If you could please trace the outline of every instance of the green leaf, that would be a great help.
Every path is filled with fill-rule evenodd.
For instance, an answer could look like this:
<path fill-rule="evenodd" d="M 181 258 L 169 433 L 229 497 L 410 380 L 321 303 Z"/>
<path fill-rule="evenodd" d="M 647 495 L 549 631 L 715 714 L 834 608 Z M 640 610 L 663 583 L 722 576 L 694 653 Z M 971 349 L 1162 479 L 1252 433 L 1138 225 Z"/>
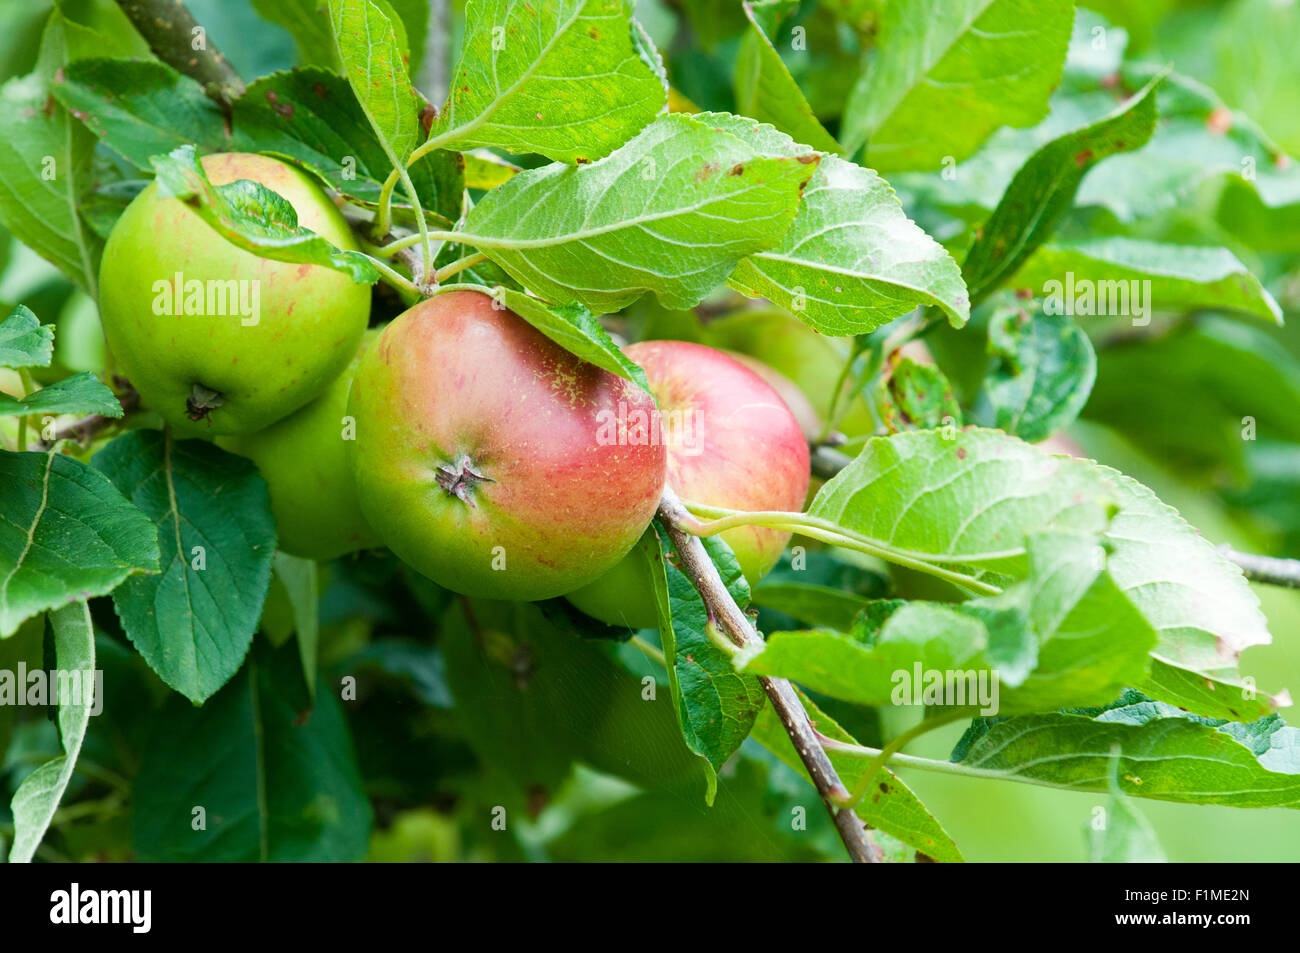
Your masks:
<path fill-rule="evenodd" d="M 941 862 L 961 862 L 963 858 L 955 843 L 942 825 L 898 776 L 885 766 L 878 773 L 875 789 L 859 803 L 856 812 L 862 820 Z M 775 711 L 769 707 L 760 712 L 752 737 L 807 779 L 806 771 Z M 819 733 L 843 744 L 856 745 L 856 740 L 801 692 L 800 699 Z M 831 748 L 828 755 L 842 782 L 851 791 L 860 780 L 869 760 Z"/>
<path fill-rule="evenodd" d="M 981 425 L 996 428 L 1030 442 L 1038 442 L 1073 423 L 1088 400 L 1097 374 L 1096 356 L 1089 338 L 1068 316 L 1029 312 L 1015 306 L 1001 309 L 990 317 L 988 347 L 990 362 L 975 401 L 973 416 Z"/>
<path fill-rule="evenodd" d="M 723 281 L 742 257 L 773 245 L 789 225 L 798 206 L 800 190 L 817 167 L 816 156 L 794 154 L 776 158 L 764 157 L 738 138 L 681 114 L 662 115 L 627 145 L 602 160 L 574 168 L 557 164 L 519 174 L 487 194 L 466 219 L 464 242 L 476 246 L 535 294 L 552 301 L 576 300 L 597 314 L 615 312 L 651 290 L 667 308 L 691 308 Z"/>
<path fill-rule="evenodd" d="M 138 859 L 147 862 L 324 862 L 359 861 L 365 856 L 372 818 L 345 716 L 332 691 L 318 693 L 314 705 L 309 702 L 298 670 L 299 662 L 293 649 L 273 651 L 263 643 L 232 682 L 200 708 L 173 694 L 157 717 L 157 729 L 149 739 L 132 788 L 133 840 Z M 205 826 L 197 827 L 195 809 L 202 807 Z"/>
<path fill-rule="evenodd" d="M 878 612 L 867 611 L 848 634 L 824 630 L 773 633 L 760 651 L 743 653 L 737 662 L 746 671 L 789 678 L 828 696 L 870 706 L 925 704 L 940 707 L 977 709 L 987 715 L 1106 703 L 1146 675 L 1156 634 L 1110 577 L 1094 538 L 1064 534 L 1039 534 L 1031 539 L 1029 578 L 998 596 L 955 605 L 921 602 L 880 604 Z M 947 678 L 950 673 L 967 673 L 949 687 L 961 693 L 928 695 L 930 672 Z"/>
<path fill-rule="evenodd" d="M 1300 733 L 1273 714 L 1249 724 L 1203 719 L 1133 693 L 1118 706 L 1095 715 L 1062 713 L 1032 715 L 973 726 L 954 752 L 952 761 L 983 776 L 1024 781 L 1072 790 L 1106 791 L 1118 749 L 1118 786 L 1124 795 L 1197 804 L 1226 804 L 1236 807 L 1300 806 Z"/>
<path fill-rule="evenodd" d="M 903 358 L 895 364 L 889 365 L 876 384 L 874 390 L 875 403 L 879 414 L 886 427 L 893 433 L 908 429 L 924 429 L 942 426 L 962 426 L 963 414 L 951 385 L 941 370 L 933 365 L 919 364 L 910 358 Z"/>
<path fill-rule="evenodd" d="M 1097 163 L 1116 153 L 1138 149 L 1147 143 L 1156 127 L 1156 89 L 1162 77 L 1158 76 L 1104 119 L 1057 138 L 1039 149 L 1017 172 L 990 218 L 982 225 L 961 269 L 973 302 L 979 302 L 1006 279 L 1054 232 L 1062 217 L 1070 210 L 1082 179 Z"/>
<path fill-rule="evenodd" d="M 1244 481 L 1247 471 L 1245 456 L 1251 441 L 1245 440 L 1247 417 L 1260 438 L 1300 445 L 1300 362 L 1278 346 L 1277 338 L 1265 329 L 1215 315 L 1201 315 L 1157 337 L 1115 342 L 1106 348 L 1084 416 L 1112 426 L 1136 445 L 1183 473 L 1215 478 L 1226 468 Z M 1189 380 L 1198 382 L 1196 387 L 1185 386 Z"/>
<path fill-rule="evenodd" d="M 0 324 L 0 367 L 20 368 L 25 367 L 48 367 L 52 361 L 54 332 L 52 327 L 43 325 L 31 310 L 20 304 Z"/>
<path fill-rule="evenodd" d="M 420 98 L 412 87 L 392 21 L 380 7 L 369 0 L 329 0 L 330 16 L 338 54 L 344 72 L 361 106 L 379 139 L 391 156 L 394 167 L 405 162 L 416 145 L 419 134 Z"/>
<path fill-rule="evenodd" d="M 770 124 L 796 141 L 824 153 L 841 153 L 840 146 L 821 124 L 756 16 L 760 9 L 771 3 L 742 3 L 749 26 L 741 41 L 735 64 L 734 83 L 737 111 L 760 122 Z M 779 5 L 784 6 L 784 0 L 778 0 Z"/>
<path fill-rule="evenodd" d="M 1281 324 L 1282 310 L 1256 277 L 1226 248 L 1168 244 L 1119 236 L 1055 242 L 1040 247 L 1008 282 L 1015 288 L 1028 288 L 1049 299 L 1044 310 L 1078 316 L 1109 315 L 1133 316 L 1140 327 L 1149 322 L 1153 309 L 1175 313 L 1203 309 L 1235 310 Z"/>
<path fill-rule="evenodd" d="M 465 187 L 487 191 L 502 184 L 520 172 L 521 168 L 500 158 L 485 150 L 464 153 L 465 167 Z"/>
<path fill-rule="evenodd" d="M 1080 188 L 1078 203 L 1104 206 L 1123 222 L 1132 222 L 1178 206 L 1207 181 L 1229 176 L 1244 182 L 1256 192 L 1264 205 L 1275 208 L 1300 203 L 1300 166 L 1247 115 L 1229 108 L 1215 92 L 1193 79 L 1172 72 L 1163 82 L 1157 99 L 1161 121 L 1148 146 L 1136 153 L 1114 157 L 1090 175 Z M 1120 69 L 1120 86 L 1106 90 L 1113 96 L 1121 96 L 1149 81 L 1158 68 L 1143 64 L 1131 64 Z"/>
<path fill-rule="evenodd" d="M 88 59 L 70 64 L 50 87 L 53 95 L 67 110 L 80 117 L 100 139 L 142 171 L 151 171 L 150 157 L 171 152 L 186 143 L 198 144 L 206 151 L 228 151 L 229 144 L 221 110 L 196 81 L 159 62 L 119 59 Z"/>
<path fill-rule="evenodd" d="M 99 414 L 107 417 L 118 418 L 123 416 L 123 408 L 111 390 L 102 383 L 92 372 L 81 372 L 49 385 L 17 401 L 0 392 L 0 417 L 39 414 L 57 415 L 62 414 Z"/>
<path fill-rule="evenodd" d="M 1247 647 L 1271 641 L 1257 600 L 1239 570 L 1147 488 L 1108 467 L 1049 454 L 1001 433 L 971 428 L 949 436 L 937 431 L 920 431 L 869 440 L 861 454 L 818 493 L 808 512 L 933 562 L 966 567 L 1003 583 L 1027 575 L 1026 536 L 1047 529 L 1101 534 L 1109 555 L 1107 565 L 1112 578 L 1158 635 L 1153 672 L 1160 673 L 1162 663 L 1233 683 L 1238 654 Z M 1203 690 L 1195 707 L 1204 714 L 1252 718 L 1271 710 L 1267 696 L 1251 697 L 1244 686 L 1221 686 L 1219 691 Z M 1103 505 L 1117 507 L 1108 523 Z M 1155 692 L 1160 684 L 1149 684 L 1145 691 Z"/>
<path fill-rule="evenodd" d="M 319 640 L 319 599 L 316 562 L 281 552 L 276 552 L 273 561 L 274 573 L 283 586 L 292 610 L 293 622 L 303 673 L 309 696 L 314 699 L 316 688 L 316 676 Z"/>
<path fill-rule="evenodd" d="M 953 326 L 960 327 L 969 319 L 969 301 L 958 267 L 945 250 L 905 215 L 891 187 L 874 172 L 833 156 L 824 156 L 807 185 L 794 222 L 778 244 L 744 258 L 727 281 L 731 286 L 751 297 L 767 297 L 822 333 L 836 335 L 868 332 L 922 305 L 935 305 L 945 312 Z M 726 114 L 708 113 L 694 117 L 741 138 L 766 157 L 811 155 L 811 150 L 771 127 Z"/>
<path fill-rule="evenodd" d="M 731 656 L 716 645 L 714 639 L 725 639 L 709 617 L 708 610 L 688 577 L 674 565 L 677 556 L 666 534 L 656 526 L 645 534 L 637 547 L 646 560 L 654 585 L 669 683 L 683 738 L 690 749 L 708 764 L 705 801 L 712 805 L 717 791 L 717 773 L 745 740 L 764 704 L 764 692 L 756 676 L 738 673 L 732 666 Z M 707 538 L 702 541 L 730 593 L 743 608 L 749 601 L 748 585 L 732 552 L 720 538 Z"/>
<path fill-rule="evenodd" d="M 96 697 L 94 628 L 86 601 L 78 601 L 50 613 L 50 623 L 53 631 L 60 690 L 58 724 L 63 754 L 41 765 L 24 779 L 11 800 L 15 837 L 8 857 L 11 863 L 30 863 L 51 821 L 75 770 L 92 713 L 96 713 L 103 700 Z"/>
<path fill-rule="evenodd" d="M 92 296 L 96 293 L 98 267 L 103 243 L 79 215 L 79 202 L 89 187 L 94 136 L 51 98 L 51 79 L 67 60 L 67 37 L 81 29 L 67 21 L 56 10 L 44 31 L 38 71 L 28 76 L 10 79 L 0 87 L 0 123 L 6 131 L 0 139 L 0 221 L 14 236 L 51 263 Z"/>
<path fill-rule="evenodd" d="M 1064 0 L 916 0 L 885 3 L 874 59 L 849 98 L 840 137 L 850 155 L 866 144 L 867 162 L 876 170 L 937 169 L 946 158 L 959 161 L 970 155 L 999 125 L 1028 126 L 1046 115 L 1048 95 L 1059 80 L 1073 21 L 1073 4 Z"/>
<path fill-rule="evenodd" d="M 913 703 L 896 694 L 895 672 L 911 673 L 916 663 L 925 671 L 988 670 L 981 656 L 987 647 L 988 633 L 980 621 L 949 606 L 917 602 L 900 607 L 891 614 L 875 643 L 869 644 L 856 636 L 823 629 L 771 633 L 765 645 L 741 654 L 736 661 L 737 668 L 748 674 L 787 678 L 824 695 L 874 707 Z"/>
<path fill-rule="evenodd" d="M 24 620 L 43 611 L 109 592 L 134 574 L 158 572 L 159 556 L 156 530 L 145 515 L 127 501 L 100 473 L 73 459 L 52 453 L 0 453 L 0 497 L 6 502 L 0 516 L 0 637 L 10 636 Z"/>
<path fill-rule="evenodd" d="M 488 771 L 495 803 L 536 811 L 563 783 L 575 760 L 649 788 L 675 791 L 679 803 L 699 789 L 702 763 L 683 744 L 666 688 L 653 677 L 635 675 L 619 662 L 610 643 L 578 638 L 570 627 L 555 626 L 534 604 L 459 600 L 450 606 L 440 629 L 448 683 L 457 702 L 457 720 L 465 739 Z"/>
<path fill-rule="evenodd" d="M 266 487 L 252 463 L 201 441 L 174 442 L 157 431 L 135 431 L 119 437 L 94 456 L 93 463 L 156 524 L 163 553 L 161 575 L 130 580 L 114 592 L 114 604 L 127 636 L 165 683 L 198 704 L 209 698 L 237 672 L 247 653 L 268 589 L 276 537 Z"/>
<path fill-rule="evenodd" d="M 379 279 L 379 273 L 370 259 L 361 252 L 339 250 L 326 239 L 299 225 L 294 207 L 279 195 L 256 182 L 241 180 L 222 186 L 213 186 L 195 155 L 193 147 L 186 145 L 167 155 L 152 158 L 161 195 L 178 198 L 199 214 L 216 232 L 236 246 L 261 257 L 279 261 L 319 265 L 347 274 L 357 283 L 373 283 Z"/>
<path fill-rule="evenodd" d="M 270 74 L 255 81 L 234 105 L 232 145 L 247 151 L 272 153 L 302 164 L 345 197 L 368 208 L 377 208 L 384 181 L 393 166 L 392 156 L 382 145 L 345 80 L 322 69 L 307 68 Z M 433 227 L 448 228 L 461 216 L 464 185 L 463 162 L 457 153 L 436 151 L 409 170 L 411 181 Z M 393 214 L 398 221 L 414 223 L 412 208 L 397 192 L 392 197 Z"/>
<path fill-rule="evenodd" d="M 830 586 L 811 583 L 764 581 L 753 588 L 753 599 L 756 606 L 782 613 L 814 626 L 845 630 L 852 626 L 855 617 L 871 602 L 867 597 Z"/>
<path fill-rule="evenodd" d="M 586 361 L 637 384 L 648 393 L 649 387 L 643 370 L 627 357 L 588 310 L 580 305 L 559 306 L 551 305 L 518 291 L 503 287 L 492 289 L 482 288 L 482 292 L 499 297 L 504 305 L 563 348 Z"/>
<path fill-rule="evenodd" d="M 1096 815 L 1089 829 L 1090 861 L 1096 863 L 1163 863 L 1167 860 L 1160 846 L 1156 833 L 1144 816 L 1134 807 L 1130 799 L 1124 795 L 1118 784 L 1117 771 L 1120 759 L 1114 758 L 1112 764 L 1115 770 L 1109 777 L 1110 796 L 1100 818 L 1101 826 L 1097 826 Z"/>
<path fill-rule="evenodd" d="M 429 133 L 446 148 L 464 150 L 477 146 L 496 146 L 516 154 L 535 153 L 566 163 L 598 160 L 618 148 L 665 108 L 666 92 L 661 81 L 633 46 L 632 0 L 551 0 L 545 4 L 521 0 L 474 0 L 466 6 L 465 36 L 447 101 Z"/>
<path fill-rule="evenodd" d="M 53 89 L 58 99 L 72 109 L 112 148 L 141 170 L 152 171 L 151 158 L 190 143 L 200 152 L 243 151 L 275 155 L 300 164 L 347 198 L 375 208 L 393 160 L 379 140 L 346 80 L 322 68 L 304 68 L 269 74 L 254 81 L 232 107 L 229 129 L 221 112 L 194 81 L 157 62 L 100 59 L 74 63 Z M 417 165 L 410 173 L 418 195 L 438 227 L 449 228 L 460 215 L 464 183 L 458 156 L 439 151 Z M 411 218 L 410 207 L 395 199 L 395 214 Z"/>

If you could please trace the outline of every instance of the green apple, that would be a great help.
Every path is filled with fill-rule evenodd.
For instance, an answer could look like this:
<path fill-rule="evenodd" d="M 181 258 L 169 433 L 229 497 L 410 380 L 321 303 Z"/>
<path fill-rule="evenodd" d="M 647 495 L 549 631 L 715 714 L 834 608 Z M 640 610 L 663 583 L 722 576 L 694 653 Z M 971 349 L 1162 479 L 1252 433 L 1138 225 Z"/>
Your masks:
<path fill-rule="evenodd" d="M 668 445 L 668 483 L 682 499 L 730 509 L 798 511 L 804 503 L 810 480 L 808 444 L 796 418 L 777 392 L 761 377 L 729 355 L 707 346 L 681 341 L 650 341 L 627 346 L 625 353 L 643 367 L 665 425 L 665 441 Z M 633 554 L 606 576 L 567 596 L 578 609 L 604 622 L 636 628 L 656 627 L 658 623 L 648 573 L 639 554 Z M 775 564 L 791 534 L 771 529 L 743 525 L 721 533 L 751 585 L 757 583 Z"/>
<path fill-rule="evenodd" d="M 271 506 L 277 525 L 279 549 L 290 554 L 317 560 L 328 560 L 359 549 L 379 545 L 379 541 L 362 514 L 357 498 L 347 443 L 354 438 L 355 426 L 347 411 L 352 382 L 364 351 L 379 337 L 379 328 L 367 331 L 351 363 L 320 396 L 296 412 L 255 433 L 216 439 L 221 447 L 252 460 L 268 484 Z"/>
<path fill-rule="evenodd" d="M 155 183 L 136 196 L 113 228 L 104 251 L 100 277 L 100 306 L 105 335 L 119 372 L 129 378 L 144 403 L 183 434 L 229 435 L 257 431 L 298 409 L 320 394 L 348 363 L 369 320 L 370 288 L 328 268 L 266 260 L 229 243 L 180 200 L 160 195 Z M 340 211 L 310 178 L 287 164 L 261 155 L 231 153 L 206 156 L 202 165 L 214 185 L 252 179 L 279 194 L 294 207 L 300 224 L 344 250 L 358 247 Z"/>
<path fill-rule="evenodd" d="M 358 432 L 351 449 L 362 513 L 386 545 L 416 570 L 446 588 L 466 595 L 522 601 L 550 598 L 576 589 L 613 567 L 629 552 L 651 520 L 665 483 L 667 452 L 645 423 L 654 417 L 653 399 L 634 384 L 573 356 L 486 294 L 456 290 L 423 301 L 395 319 L 363 357 L 353 385 L 350 406 Z"/>

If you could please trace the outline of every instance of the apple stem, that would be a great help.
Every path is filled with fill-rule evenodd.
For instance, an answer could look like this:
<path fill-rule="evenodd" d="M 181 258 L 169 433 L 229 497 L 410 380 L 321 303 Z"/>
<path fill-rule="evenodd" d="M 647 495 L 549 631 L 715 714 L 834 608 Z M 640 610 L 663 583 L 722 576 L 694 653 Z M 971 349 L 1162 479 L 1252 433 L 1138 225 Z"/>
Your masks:
<path fill-rule="evenodd" d="M 221 393 L 211 389 L 200 383 L 196 382 L 192 385 L 192 391 L 186 402 L 187 414 L 190 420 L 197 421 L 208 419 L 212 410 L 219 408 L 224 404 L 224 399 Z"/>
<path fill-rule="evenodd" d="M 939 578 L 980 595 L 998 595 L 1002 590 L 973 576 L 936 565 L 945 562 L 977 562 L 1011 558 L 1024 554 L 1023 548 L 994 552 L 949 556 L 904 550 L 840 526 L 834 522 L 804 513 L 776 511 L 739 511 L 707 506 L 689 501 L 684 504 L 689 511 L 711 518 L 708 522 L 695 521 L 684 528 L 693 535 L 711 536 L 739 526 L 756 526 L 790 532 L 865 554 Z"/>
<path fill-rule="evenodd" d="M 436 471 L 435 481 L 449 495 L 454 496 L 471 507 L 476 506 L 470 493 L 478 483 L 491 483 L 496 482 L 475 470 L 468 455 L 460 454 L 452 465 L 440 465 Z"/>
<path fill-rule="evenodd" d="M 840 806 L 848 802 L 849 793 L 839 778 L 794 689 L 786 679 L 760 676 L 759 680 L 817 790 L 852 860 L 867 863 L 879 860 L 867 833 L 866 826 L 851 809 Z M 762 640 L 729 592 L 700 539 L 685 528 L 695 521 L 672 490 L 666 487 L 659 504 L 657 515 L 678 554 L 680 567 L 695 587 L 720 632 L 741 649 L 762 645 Z"/>
<path fill-rule="evenodd" d="M 439 284 L 444 282 L 451 277 L 486 260 L 487 256 L 481 252 L 476 252 L 450 263 L 439 269 L 434 274 L 434 281 Z"/>

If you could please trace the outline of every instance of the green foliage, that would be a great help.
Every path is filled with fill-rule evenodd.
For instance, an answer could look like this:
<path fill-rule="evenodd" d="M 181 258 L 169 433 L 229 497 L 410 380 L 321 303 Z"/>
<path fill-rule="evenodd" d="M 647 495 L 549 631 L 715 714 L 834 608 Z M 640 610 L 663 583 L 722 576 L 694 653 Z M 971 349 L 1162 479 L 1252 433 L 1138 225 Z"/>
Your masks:
<path fill-rule="evenodd" d="M 669 540 L 657 527 L 653 537 L 649 532 L 638 545 L 654 584 L 669 683 L 685 742 L 708 765 L 706 801 L 711 804 L 716 796 L 717 772 L 740 747 L 764 704 L 763 690 L 755 677 L 735 671 L 725 639 L 690 580 L 675 563 L 678 557 Z M 732 597 L 743 607 L 749 603 L 748 585 L 737 561 L 724 541 L 710 539 L 705 545 Z"/>
<path fill-rule="evenodd" d="M 157 431 L 137 431 L 118 438 L 94 456 L 94 466 L 155 525 L 163 557 L 159 574 L 132 579 L 113 592 L 114 605 L 127 636 L 165 682 L 194 702 L 204 702 L 235 674 L 249 649 L 268 587 L 276 537 L 264 483 L 251 463 L 200 441 L 175 442 Z"/>
<path fill-rule="evenodd" d="M 274 260 L 319 265 L 349 275 L 357 283 L 376 282 L 379 276 L 371 260 L 362 253 L 337 249 L 326 239 L 299 225 L 294 207 L 277 194 L 256 182 L 242 180 L 216 187 L 208 179 L 192 148 L 187 145 L 166 156 L 153 158 L 158 185 L 163 194 L 179 199 L 194 208 L 212 228 L 237 247 Z"/>
<path fill-rule="evenodd" d="M 598 315 L 619 310 L 651 290 L 667 307 L 692 307 L 724 280 L 742 257 L 773 245 L 795 216 L 801 190 L 817 167 L 817 159 L 794 147 L 779 156 L 767 156 L 738 138 L 698 120 L 678 115 L 662 116 L 608 158 L 574 168 L 556 164 L 518 175 L 491 192 L 472 210 L 466 221 L 466 241 L 479 247 L 514 278 L 553 301 L 577 300 Z M 681 246 L 706 230 L 711 240 L 688 257 L 681 254 Z M 615 196 L 615 200 L 590 204 L 584 198 L 596 194 Z"/>
<path fill-rule="evenodd" d="M 233 103 L 208 98 L 188 58 L 152 51 L 114 2 L 68 1 L 0 11 L 0 570 L 0 664 L 106 671 L 110 686 L 102 719 L 66 698 L 52 717 L 0 705 L 0 774 L 11 857 L 188 861 L 843 859 L 843 845 L 763 680 L 789 679 L 881 857 L 890 860 L 1073 856 L 1120 862 L 1181 859 L 1216 836 L 1249 857 L 1300 846 L 1289 818 L 1253 841 L 1225 814 L 1168 814 L 1138 799 L 1247 808 L 1300 805 L 1300 740 L 1280 712 L 1300 671 L 1300 603 L 1253 589 L 1218 544 L 1294 556 L 1300 533 L 1300 340 L 1284 321 L 1300 307 L 1300 195 L 1292 8 L 1257 0 L 1195 5 L 1013 0 L 681 0 L 466 0 L 445 33 L 424 0 L 195 0 L 189 6 L 247 83 Z M 657 595 L 659 634 L 604 627 L 561 600 L 532 604 L 459 598 L 377 550 L 321 564 L 281 553 L 265 484 L 251 465 L 203 440 L 176 442 L 107 354 L 95 309 L 101 250 L 128 201 L 147 187 L 185 203 L 225 241 L 267 260 L 330 268 L 374 289 L 372 326 L 445 289 L 487 293 L 564 350 L 644 387 L 622 344 L 669 336 L 736 350 L 779 371 L 814 446 L 815 490 L 803 513 L 721 514 L 695 503 L 695 516 L 796 534 L 775 572 L 750 586 L 714 528 L 689 525 L 762 640 L 737 651 L 656 522 L 637 545 Z M 199 158 L 235 150 L 280 157 L 330 190 L 358 239 L 346 250 L 301 226 L 289 201 L 255 182 L 210 183 Z M 1076 808 L 1047 806 L 1045 787 L 1104 795 L 1084 839 Z M 992 823 L 994 805 L 1021 812 L 1024 831 L 1066 831 L 1066 849 Z M 588 514 L 557 502 L 578 535 Z M 993 698 L 948 688 L 994 686 Z"/>
<path fill-rule="evenodd" d="M 264 646 L 252 654 L 237 675 L 201 708 L 176 695 L 170 697 L 150 738 L 134 784 L 133 841 L 141 861 L 274 862 L 357 861 L 365 855 L 372 813 L 363 788 L 343 711 L 331 694 L 321 693 L 309 710 L 296 652 L 291 648 L 271 652 Z M 200 819 L 193 810 L 197 804 L 204 813 Z"/>
<path fill-rule="evenodd" d="M 25 306 L 19 305 L 0 325 L 0 367 L 49 367 L 53 353 L 53 329 L 40 324 L 39 319 Z"/>
<path fill-rule="evenodd" d="M 466 6 L 466 40 L 451 80 L 449 97 L 430 133 L 444 148 L 498 147 L 517 154 L 536 153 L 561 162 L 593 161 L 610 153 L 648 123 L 665 103 L 664 85 L 634 47 L 630 0 L 559 0 L 541 5 L 521 0 L 476 0 Z"/>
<path fill-rule="evenodd" d="M 9 863 L 31 861 L 39 843 L 51 821 L 72 776 L 95 704 L 95 652 L 93 627 L 87 602 L 79 601 L 53 612 L 49 616 L 54 636 L 56 659 L 60 671 L 73 675 L 79 680 L 79 693 L 71 697 L 61 696 L 57 721 L 64 751 L 60 756 L 41 765 L 26 778 L 15 793 L 11 804 L 15 833 L 9 856 Z"/>
<path fill-rule="evenodd" d="M 850 154 L 865 146 L 867 162 L 876 170 L 935 169 L 946 159 L 964 160 L 999 125 L 1025 126 L 1043 118 L 1046 95 L 1058 80 L 1072 19 L 1072 4 L 1058 0 L 1040 4 L 1026 0 L 962 0 L 958 2 L 921 1 L 910 3 L 885 3 L 876 60 L 857 83 L 848 102 L 841 138 Z M 986 83 L 997 87 L 997 97 L 983 94 Z"/>
<path fill-rule="evenodd" d="M 127 501 L 104 476 L 84 464 L 52 450 L 46 453 L 0 453 L 0 486 L 6 505 L 0 528 L 0 637 L 10 636 L 24 620 L 37 613 L 110 592 L 138 573 L 157 573 L 159 556 L 156 530 L 147 517 Z"/>
<path fill-rule="evenodd" d="M 1024 310 L 1012 307 L 999 310 L 989 317 L 989 366 L 975 401 L 974 416 L 983 425 L 995 427 L 1030 442 L 1043 440 L 1072 423 L 1089 399 L 1096 376 L 1096 356 L 1090 340 L 1069 316 L 1041 313 L 1031 316 Z"/>

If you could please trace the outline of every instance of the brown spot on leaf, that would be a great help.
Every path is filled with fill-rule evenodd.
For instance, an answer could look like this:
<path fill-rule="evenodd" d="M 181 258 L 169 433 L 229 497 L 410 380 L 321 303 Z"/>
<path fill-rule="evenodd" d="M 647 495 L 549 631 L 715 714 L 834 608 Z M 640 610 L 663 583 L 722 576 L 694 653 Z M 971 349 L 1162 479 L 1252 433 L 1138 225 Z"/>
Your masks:
<path fill-rule="evenodd" d="M 319 82 L 313 83 L 313 91 L 318 98 L 326 99 L 328 95 L 326 88 L 323 83 Z"/>
<path fill-rule="evenodd" d="M 1081 167 L 1084 165 L 1094 157 L 1093 151 L 1089 149 L 1083 149 L 1074 156 L 1075 164 Z"/>
<path fill-rule="evenodd" d="M 697 181 L 706 181 L 718 171 L 718 165 L 706 162 L 698 169 L 694 176 Z"/>
<path fill-rule="evenodd" d="M 807 153 L 795 157 L 800 164 L 812 164 L 819 163 L 821 157 L 816 153 Z"/>
<path fill-rule="evenodd" d="M 1217 106 L 1206 119 L 1206 124 L 1211 133 L 1218 135 L 1224 135 L 1230 130 L 1233 124 L 1232 112 L 1223 106 Z"/>
<path fill-rule="evenodd" d="M 729 170 L 728 175 L 731 176 L 741 176 L 744 172 L 744 165 L 738 163 Z"/>
<path fill-rule="evenodd" d="M 956 453 L 959 460 L 964 460 L 967 455 L 966 449 L 962 447 L 958 447 Z"/>

